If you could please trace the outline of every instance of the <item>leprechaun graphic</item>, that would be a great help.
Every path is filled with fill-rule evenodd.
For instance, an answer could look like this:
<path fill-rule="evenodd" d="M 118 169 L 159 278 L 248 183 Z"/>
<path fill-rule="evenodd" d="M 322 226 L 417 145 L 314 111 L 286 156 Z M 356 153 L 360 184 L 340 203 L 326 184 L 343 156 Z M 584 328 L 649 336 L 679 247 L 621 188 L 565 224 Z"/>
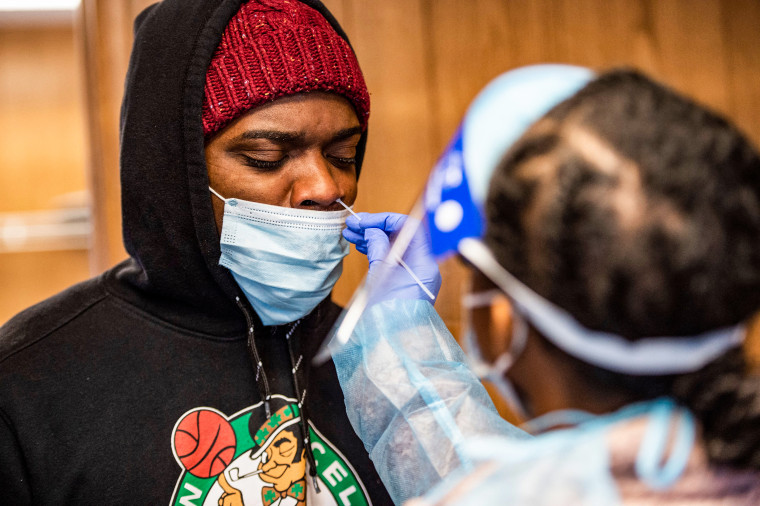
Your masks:
<path fill-rule="evenodd" d="M 298 411 L 296 405 L 286 405 L 273 414 L 270 419 L 258 428 L 249 425 L 250 431 L 257 446 L 250 450 L 249 460 L 256 466 L 253 471 L 244 460 L 236 467 L 230 466 L 227 473 L 222 473 L 219 478 L 219 482 L 225 492 L 220 499 L 220 506 L 243 506 L 242 495 L 236 485 L 245 478 L 253 477 L 272 485 L 261 487 L 261 501 L 264 506 L 292 504 L 299 506 L 305 505 L 306 487 L 306 464 L 305 451 L 300 433 Z M 226 480 L 228 475 L 232 482 Z"/>
<path fill-rule="evenodd" d="M 184 471 L 178 482 L 171 504 L 179 506 L 270 506 L 335 505 L 371 505 L 365 489 L 351 466 L 343 457 L 315 428 L 310 426 L 311 447 L 315 454 L 319 494 L 312 485 L 307 487 L 308 467 L 299 407 L 294 400 L 279 396 L 272 396 L 273 415 L 260 424 L 262 405 L 257 404 L 227 419 L 223 414 L 210 408 L 198 408 L 190 411 L 181 417 L 174 429 L 172 446 L 176 459 Z"/>

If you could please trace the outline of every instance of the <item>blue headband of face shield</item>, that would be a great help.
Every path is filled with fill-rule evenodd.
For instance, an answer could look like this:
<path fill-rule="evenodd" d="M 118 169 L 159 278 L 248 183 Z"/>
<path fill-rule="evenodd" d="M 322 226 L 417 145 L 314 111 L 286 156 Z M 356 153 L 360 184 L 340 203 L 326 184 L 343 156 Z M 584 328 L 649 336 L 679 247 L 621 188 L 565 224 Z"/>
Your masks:
<path fill-rule="evenodd" d="M 576 93 L 594 78 L 593 72 L 586 68 L 559 64 L 546 64 L 523 67 L 507 72 L 496 78 L 483 89 L 469 107 L 463 120 L 462 134 L 463 140 L 463 163 L 473 201 L 483 206 L 492 173 L 505 153 L 523 134 L 533 124 L 555 106 Z"/>
<path fill-rule="evenodd" d="M 516 310 L 528 320 L 547 339 L 569 354 L 589 363 L 615 372 L 636 375 L 658 375 L 679 374 L 697 370 L 743 342 L 745 331 L 743 325 L 719 329 L 688 337 L 651 337 L 630 341 L 618 335 L 590 330 L 584 327 L 566 312 L 537 294 L 513 276 L 497 262 L 490 250 L 480 240 L 468 238 L 462 240 L 459 245 L 460 254 L 475 266 L 504 292 L 512 302 Z"/>

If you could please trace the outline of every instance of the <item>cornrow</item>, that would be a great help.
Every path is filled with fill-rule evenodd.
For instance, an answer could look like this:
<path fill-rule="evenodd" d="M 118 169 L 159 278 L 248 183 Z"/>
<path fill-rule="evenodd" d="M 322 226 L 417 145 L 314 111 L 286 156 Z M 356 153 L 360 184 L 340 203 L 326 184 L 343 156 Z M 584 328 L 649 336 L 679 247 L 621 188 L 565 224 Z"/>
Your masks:
<path fill-rule="evenodd" d="M 659 335 L 687 336 L 747 321 L 760 307 L 760 156 L 747 139 L 725 119 L 633 70 L 608 71 L 545 116 L 540 127 L 529 133 L 507 153 L 492 178 L 486 206 L 487 224 L 485 241 L 500 263 L 535 291 L 569 312 L 588 328 L 619 334 L 630 340 Z M 685 375 L 652 377 L 621 375 L 588 364 L 568 355 L 564 357 L 589 383 L 628 393 L 632 401 L 668 394 L 689 408 L 702 423 L 706 449 L 712 463 L 760 470 L 760 379 L 748 374 L 741 350 L 733 350 L 699 371 Z M 572 139 L 579 132 L 597 143 L 607 156 L 597 156 Z M 546 340 L 542 342 L 557 353 L 564 353 Z"/>
<path fill-rule="evenodd" d="M 701 422 L 708 455 L 713 463 L 748 469 L 760 469 L 760 436 L 757 429 L 760 425 L 760 377 L 746 374 L 747 365 L 743 353 L 739 349 L 729 352 L 697 372 L 676 377 L 672 385 L 671 391 L 674 398 L 689 408 Z"/>

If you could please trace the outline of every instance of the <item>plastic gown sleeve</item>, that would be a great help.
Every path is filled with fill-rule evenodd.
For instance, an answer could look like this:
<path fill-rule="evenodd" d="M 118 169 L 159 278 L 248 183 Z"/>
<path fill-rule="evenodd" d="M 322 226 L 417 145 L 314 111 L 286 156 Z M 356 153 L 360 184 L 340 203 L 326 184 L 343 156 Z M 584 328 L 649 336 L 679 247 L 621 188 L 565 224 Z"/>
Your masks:
<path fill-rule="evenodd" d="M 377 303 L 366 309 L 348 343 L 332 355 L 344 394 L 348 416 L 356 432 L 363 442 L 382 480 L 396 504 L 425 493 L 455 470 L 471 468 L 471 463 L 462 450 L 464 441 L 473 436 L 499 436 L 522 439 L 530 437 L 500 417 L 485 389 L 465 364 L 464 354 L 430 303 L 424 300 L 394 299 Z"/>

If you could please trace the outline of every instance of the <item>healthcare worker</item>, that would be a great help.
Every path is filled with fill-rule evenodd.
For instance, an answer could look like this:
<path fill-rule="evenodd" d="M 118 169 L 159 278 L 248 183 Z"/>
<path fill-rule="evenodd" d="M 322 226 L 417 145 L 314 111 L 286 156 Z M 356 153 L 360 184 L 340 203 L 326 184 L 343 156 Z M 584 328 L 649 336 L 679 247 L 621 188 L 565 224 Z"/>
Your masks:
<path fill-rule="evenodd" d="M 742 346 L 749 321 L 760 307 L 760 155 L 728 120 L 637 71 L 617 70 L 597 75 L 586 69 L 563 65 L 540 65 L 511 71 L 491 83 L 472 104 L 457 135 L 432 174 L 422 204 L 425 215 L 360 214 L 348 219 L 345 235 L 370 257 L 370 273 L 358 318 L 349 309 L 331 344 L 351 419 L 397 504 L 421 495 L 413 504 L 760 504 L 760 380 L 749 373 Z M 471 269 L 471 282 L 462 303 L 467 309 L 464 355 L 433 310 L 432 302 L 399 267 L 399 257 L 414 271 L 433 272 L 433 257 L 454 249 Z M 489 380 L 527 422 L 524 432 L 497 419 L 476 377 Z M 431 290 L 438 285 L 433 276 L 419 276 Z"/>

